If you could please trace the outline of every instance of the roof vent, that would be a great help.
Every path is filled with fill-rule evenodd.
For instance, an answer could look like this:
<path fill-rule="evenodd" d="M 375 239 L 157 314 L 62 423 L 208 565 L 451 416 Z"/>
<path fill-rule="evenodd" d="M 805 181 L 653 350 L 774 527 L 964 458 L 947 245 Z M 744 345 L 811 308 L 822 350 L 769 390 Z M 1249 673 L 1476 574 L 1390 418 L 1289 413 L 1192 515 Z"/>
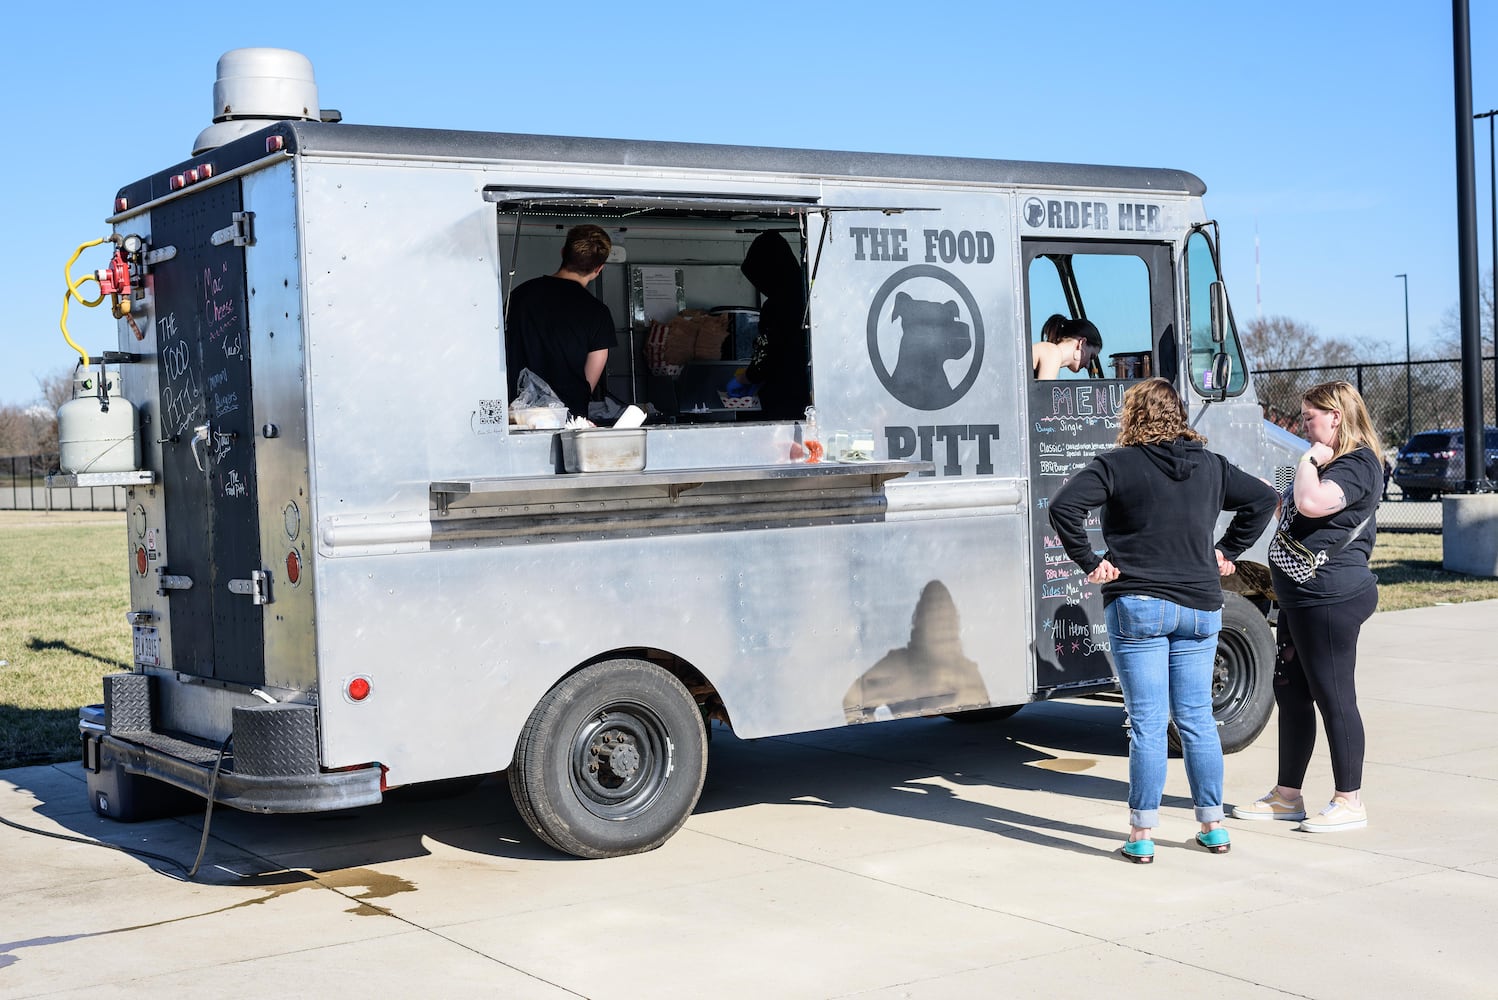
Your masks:
<path fill-rule="evenodd" d="M 283 119 L 317 121 L 322 117 L 311 63 L 303 54 L 289 50 L 274 48 L 242 48 L 226 52 L 217 62 L 217 77 L 213 90 L 213 124 L 198 135 L 191 155 L 197 155 Z"/>

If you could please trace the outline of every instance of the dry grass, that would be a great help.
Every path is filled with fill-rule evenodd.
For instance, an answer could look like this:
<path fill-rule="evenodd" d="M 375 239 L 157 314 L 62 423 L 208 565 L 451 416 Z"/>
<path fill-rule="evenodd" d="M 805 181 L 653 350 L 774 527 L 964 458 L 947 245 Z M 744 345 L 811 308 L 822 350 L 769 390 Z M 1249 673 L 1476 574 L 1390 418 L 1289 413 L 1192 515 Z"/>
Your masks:
<path fill-rule="evenodd" d="M 121 513 L 0 511 L 0 767 L 74 760 L 78 754 L 77 708 L 101 700 L 101 675 L 128 668 L 131 655 L 130 631 L 124 617 L 128 602 L 128 556 Z M 1380 611 L 1436 604 L 1498 598 L 1498 580 L 1468 577 L 1443 571 L 1440 534 L 1385 532 L 1379 535 L 1372 564 L 1380 579 Z"/>
<path fill-rule="evenodd" d="M 1370 565 L 1379 578 L 1380 597 L 1378 610 L 1385 611 L 1498 598 L 1498 579 L 1471 577 L 1442 569 L 1442 536 L 1436 533 L 1383 531 L 1379 533 Z"/>

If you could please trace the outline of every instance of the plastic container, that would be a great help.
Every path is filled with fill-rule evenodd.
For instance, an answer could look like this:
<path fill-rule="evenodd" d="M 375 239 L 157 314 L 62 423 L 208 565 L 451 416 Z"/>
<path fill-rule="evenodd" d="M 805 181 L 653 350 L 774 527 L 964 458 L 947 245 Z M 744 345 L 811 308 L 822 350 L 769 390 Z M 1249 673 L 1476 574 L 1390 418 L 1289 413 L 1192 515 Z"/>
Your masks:
<path fill-rule="evenodd" d="M 564 426 L 568 418 L 568 410 L 564 407 L 516 407 L 511 409 L 511 422 L 521 429 L 558 429 Z"/>
<path fill-rule="evenodd" d="M 630 472 L 644 470 L 646 461 L 646 431 L 641 429 L 586 428 L 564 431 L 560 434 L 564 468 L 569 473 Z"/>

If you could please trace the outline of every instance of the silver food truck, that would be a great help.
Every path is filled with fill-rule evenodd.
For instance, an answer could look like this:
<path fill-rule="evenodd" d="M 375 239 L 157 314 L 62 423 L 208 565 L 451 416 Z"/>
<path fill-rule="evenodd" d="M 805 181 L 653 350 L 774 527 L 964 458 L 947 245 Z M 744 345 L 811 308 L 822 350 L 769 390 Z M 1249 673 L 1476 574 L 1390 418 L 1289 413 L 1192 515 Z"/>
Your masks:
<path fill-rule="evenodd" d="M 518 809 L 537 836 L 564 853 L 600 858 L 656 848 L 682 826 L 700 796 L 713 720 L 748 739 L 918 716 L 999 718 L 1032 701 L 1117 690 L 1100 597 L 1051 536 L 1045 503 L 1067 476 L 1113 443 L 1123 389 L 1147 374 L 1171 380 L 1212 448 L 1266 481 L 1282 481 L 1302 444 L 1262 419 L 1229 311 L 1200 179 L 1177 170 L 373 127 L 320 113 L 306 60 L 278 50 L 235 50 L 221 60 L 216 119 L 188 159 L 121 188 L 112 213 L 111 264 L 95 274 L 118 316 L 118 349 L 84 359 L 57 485 L 125 485 L 134 669 L 104 678 L 104 702 L 81 717 L 89 795 L 99 814 L 130 821 L 182 792 L 250 812 L 301 812 L 371 805 L 391 788 L 505 772 Z M 603 395 L 651 414 L 637 432 L 524 427 L 507 397 L 504 302 L 517 282 L 556 270 L 563 233 L 580 221 L 604 226 L 615 249 L 592 289 L 616 322 Z M 778 231 L 803 265 L 814 423 L 765 419 L 723 388 L 745 365 L 758 298 L 739 268 L 750 242 Z M 1225 750 L 1249 745 L 1270 715 L 1273 604 L 1260 541 L 1228 579 L 1213 701 Z M 1032 377 L 1031 345 L 1050 314 L 1089 318 L 1102 332 L 1107 370 L 1043 382 Z M 672 365 L 650 348 L 681 313 L 718 309 L 728 335 Z M 278 72 L 291 81 L 266 98 L 256 88 Z M 93 424 L 111 412 L 116 441 Z"/>

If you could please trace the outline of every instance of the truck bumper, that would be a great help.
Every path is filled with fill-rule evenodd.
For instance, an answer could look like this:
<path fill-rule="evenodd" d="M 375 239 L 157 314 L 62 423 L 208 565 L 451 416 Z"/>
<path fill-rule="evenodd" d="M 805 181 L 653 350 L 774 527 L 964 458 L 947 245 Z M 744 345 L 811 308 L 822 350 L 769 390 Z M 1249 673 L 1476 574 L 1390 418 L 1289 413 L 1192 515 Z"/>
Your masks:
<path fill-rule="evenodd" d="M 91 804 L 97 813 L 127 822 L 188 811 L 195 802 L 182 796 L 183 791 L 205 801 L 211 793 L 214 802 L 252 813 L 298 813 L 334 810 L 377 804 L 382 800 L 381 769 L 377 764 L 350 770 L 273 774 L 248 774 L 236 765 L 235 753 L 227 753 L 219 764 L 220 748 L 148 731 L 109 733 L 103 721 L 103 706 L 89 706 L 80 710 L 83 762 Z"/>

